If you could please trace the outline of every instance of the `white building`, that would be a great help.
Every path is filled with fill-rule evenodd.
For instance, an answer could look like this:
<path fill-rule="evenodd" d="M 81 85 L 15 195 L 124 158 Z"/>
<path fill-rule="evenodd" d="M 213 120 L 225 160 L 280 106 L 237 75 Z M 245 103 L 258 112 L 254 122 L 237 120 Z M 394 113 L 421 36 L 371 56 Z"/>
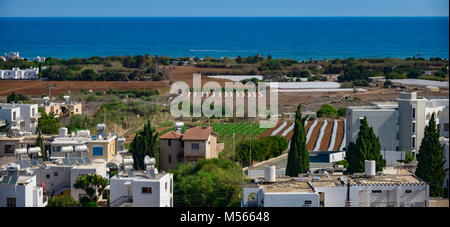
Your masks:
<path fill-rule="evenodd" d="M 147 165 L 147 171 L 133 171 L 132 167 L 133 163 L 132 159 L 124 159 L 125 170 L 119 173 L 110 179 L 110 207 L 173 207 L 173 174 L 169 173 L 158 173 L 157 169 L 154 168 L 155 161 L 153 158 Z"/>
<path fill-rule="evenodd" d="M 266 177 L 258 183 L 244 184 L 242 194 L 242 207 L 256 206 L 297 207 L 407 207 L 429 207 L 429 187 L 426 183 L 404 170 L 397 170 L 393 169 L 387 170 L 380 174 L 375 174 L 375 161 L 372 164 L 373 169 L 372 174 L 357 174 L 346 176 L 337 174 L 333 175 L 328 174 L 304 176 L 291 178 L 287 177 L 278 178 L 271 182 L 267 182 Z"/>
<path fill-rule="evenodd" d="M 0 171 L 0 207 L 45 207 L 47 204 L 47 197 L 43 194 L 43 189 L 36 179 L 36 176 L 26 170 L 21 170 L 19 166 L 11 163 L 8 166 L 6 170 Z"/>
<path fill-rule="evenodd" d="M 47 58 L 38 56 L 37 57 L 36 56 L 34 60 L 37 62 L 45 62 L 45 59 Z"/>
<path fill-rule="evenodd" d="M 370 106 L 353 106 L 347 107 L 346 120 L 346 146 L 356 141 L 361 123 L 363 118 L 367 117 L 369 126 L 373 127 L 375 133 L 379 138 L 381 150 L 392 151 L 400 151 L 405 150 L 412 153 L 415 157 L 417 153 L 424 135 L 424 130 L 429 121 L 431 114 L 435 114 L 436 123 L 442 136 L 448 137 L 449 129 L 448 113 L 449 105 L 449 99 L 428 99 L 417 97 L 417 93 L 413 92 L 412 93 L 402 92 L 396 102 L 372 102 Z"/>
<path fill-rule="evenodd" d="M 28 132 L 35 133 L 40 115 L 38 111 L 38 104 L 28 104 L 0 103 L 0 118 L 8 122 L 10 129 L 15 130 L 22 132 Z"/>
<path fill-rule="evenodd" d="M 24 59 L 21 57 L 20 56 L 19 52 L 10 52 L 8 53 L 4 53 L 4 57 L 8 60 L 20 59 Z"/>
<path fill-rule="evenodd" d="M 32 68 L 26 69 L 14 68 L 11 70 L 0 70 L 0 79 L 5 80 L 31 80 L 38 79 L 39 69 L 40 68 Z"/>

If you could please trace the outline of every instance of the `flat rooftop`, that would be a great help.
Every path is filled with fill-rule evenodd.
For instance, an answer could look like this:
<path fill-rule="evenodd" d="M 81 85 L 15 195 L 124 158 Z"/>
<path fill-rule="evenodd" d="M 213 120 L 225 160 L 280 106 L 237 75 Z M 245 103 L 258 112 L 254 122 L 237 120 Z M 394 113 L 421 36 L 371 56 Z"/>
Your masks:
<path fill-rule="evenodd" d="M 285 178 L 278 178 L 277 177 L 276 182 L 267 184 L 258 184 L 254 183 L 254 185 L 257 185 L 264 188 L 266 192 L 270 193 L 297 192 L 314 192 L 314 190 L 309 184 L 306 180 L 301 180 L 294 178 L 287 177 Z"/>
<path fill-rule="evenodd" d="M 155 178 L 149 178 L 149 177 L 146 171 L 141 171 L 143 170 L 137 171 L 139 170 L 134 170 L 133 172 L 134 176 L 132 177 L 128 176 L 128 173 L 125 171 L 123 171 L 113 177 L 115 179 L 120 179 L 141 180 L 158 181 L 164 176 L 168 173 L 164 173 L 158 172 L 160 173 L 156 174 Z M 120 178 L 117 177 L 120 176 Z"/>
<path fill-rule="evenodd" d="M 387 184 L 391 185 L 393 184 L 397 185 L 412 184 L 426 184 L 424 182 L 406 170 L 402 170 L 398 169 L 396 174 L 378 174 L 372 177 L 367 177 L 362 174 L 346 175 L 345 177 L 350 181 L 351 185 L 357 186 L 358 185 L 374 185 Z M 308 177 L 309 182 L 315 187 L 332 187 L 345 186 L 345 184 L 342 184 L 340 180 L 343 175 L 314 175 Z M 319 177 L 314 180 L 313 181 L 313 177 Z"/>

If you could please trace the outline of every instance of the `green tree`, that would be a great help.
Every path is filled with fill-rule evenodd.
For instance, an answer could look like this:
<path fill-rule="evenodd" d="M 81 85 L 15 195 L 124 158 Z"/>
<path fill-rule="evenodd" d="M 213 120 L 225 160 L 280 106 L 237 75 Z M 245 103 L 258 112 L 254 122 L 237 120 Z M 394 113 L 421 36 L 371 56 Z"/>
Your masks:
<path fill-rule="evenodd" d="M 446 171 L 444 168 L 444 156 L 443 145 L 440 144 L 439 139 L 440 135 L 439 131 L 436 126 L 435 117 L 433 113 L 428 125 L 425 128 L 424 137 L 422 140 L 420 148 L 417 157 L 418 163 L 417 168 L 415 173 L 417 177 L 423 180 L 430 185 L 430 196 L 444 196 L 444 189 L 443 184 L 445 179 Z"/>
<path fill-rule="evenodd" d="M 41 131 L 41 133 L 48 134 L 58 134 L 58 131 L 60 127 L 60 123 L 58 119 L 56 117 L 55 119 L 54 113 L 47 114 L 40 108 L 39 107 L 39 112 L 41 116 L 38 120 L 38 124 L 37 131 Z"/>
<path fill-rule="evenodd" d="M 294 133 L 291 141 L 290 150 L 288 154 L 288 158 L 286 170 L 286 175 L 293 177 L 301 173 L 305 173 L 309 171 L 309 154 L 306 147 L 306 136 L 304 126 L 304 122 L 306 118 L 302 118 L 301 111 L 301 104 L 297 108 L 295 119 Z"/>
<path fill-rule="evenodd" d="M 41 153 L 43 161 L 46 161 L 47 159 L 47 155 L 45 150 L 43 149 L 45 148 L 44 145 L 43 141 L 42 132 L 40 131 L 38 131 L 38 135 L 36 141 L 35 146 L 40 147 L 41 151 Z"/>
<path fill-rule="evenodd" d="M 324 117 L 337 118 L 339 116 L 338 112 L 339 111 L 330 104 L 325 104 L 321 106 L 321 107 L 317 112 L 317 117 Z"/>
<path fill-rule="evenodd" d="M 151 124 L 149 120 L 144 126 L 143 130 L 137 133 L 132 143 L 131 142 L 131 147 L 130 151 L 132 155 L 134 162 L 134 169 L 141 170 L 145 169 L 144 160 L 145 156 L 147 155 L 155 158 L 157 162 L 156 164 L 156 168 L 160 167 L 159 166 L 159 146 L 157 134 Z"/>
<path fill-rule="evenodd" d="M 191 207 L 227 207 L 235 205 L 237 201 L 240 201 L 241 189 L 241 185 L 244 181 L 244 177 L 242 173 L 242 169 L 236 164 L 229 160 L 214 158 L 216 159 L 200 159 L 197 165 L 191 164 L 179 164 L 176 169 L 170 170 L 174 175 L 174 199 L 174 206 Z"/>
<path fill-rule="evenodd" d="M 26 95 L 19 94 L 15 94 L 13 91 L 11 94 L 7 96 L 7 103 L 13 103 L 11 102 L 18 103 L 20 101 L 26 101 L 30 100 L 30 97 Z"/>
<path fill-rule="evenodd" d="M 60 195 L 62 196 L 58 196 L 50 198 L 48 201 L 47 207 L 79 207 L 82 205 L 74 199 L 73 198 L 72 196 L 68 195 Z"/>
<path fill-rule="evenodd" d="M 96 174 L 89 174 L 87 175 L 82 175 L 77 177 L 75 184 L 74 182 L 73 187 L 76 189 L 81 189 L 85 191 L 87 198 L 82 201 L 81 201 L 83 206 L 89 206 L 93 203 L 96 203 L 98 199 L 103 193 L 103 192 L 108 184 L 108 179 Z"/>
<path fill-rule="evenodd" d="M 368 126 L 368 122 L 366 116 L 361 123 L 357 138 L 356 143 L 350 143 L 348 147 L 348 151 L 346 152 L 347 160 L 349 164 L 348 171 L 350 174 L 355 173 L 361 173 L 365 171 L 365 160 L 374 160 L 376 163 L 376 170 L 380 172 L 386 164 L 385 160 L 381 157 L 381 149 L 379 139 L 375 134 L 373 128 Z"/>

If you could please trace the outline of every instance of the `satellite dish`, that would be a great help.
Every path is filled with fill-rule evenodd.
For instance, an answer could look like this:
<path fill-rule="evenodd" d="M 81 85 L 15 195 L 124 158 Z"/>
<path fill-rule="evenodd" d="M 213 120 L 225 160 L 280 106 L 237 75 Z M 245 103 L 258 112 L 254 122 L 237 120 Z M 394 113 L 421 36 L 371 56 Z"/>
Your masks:
<path fill-rule="evenodd" d="M 144 159 L 144 163 L 147 165 L 150 164 L 150 158 L 147 154 Z"/>

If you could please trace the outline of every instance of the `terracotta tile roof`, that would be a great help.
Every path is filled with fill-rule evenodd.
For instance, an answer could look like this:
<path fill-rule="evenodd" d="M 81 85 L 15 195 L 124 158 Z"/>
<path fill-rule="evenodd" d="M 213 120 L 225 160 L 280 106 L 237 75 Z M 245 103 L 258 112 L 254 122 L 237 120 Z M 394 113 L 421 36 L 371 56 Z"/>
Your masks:
<path fill-rule="evenodd" d="M 191 128 L 185 131 L 185 132 L 182 139 L 185 140 L 208 140 L 209 137 L 212 132 L 212 128 L 210 127 L 204 127 L 196 126 L 198 127 Z"/>
<path fill-rule="evenodd" d="M 159 139 L 179 139 L 184 135 L 175 131 L 172 130 L 160 136 Z"/>

